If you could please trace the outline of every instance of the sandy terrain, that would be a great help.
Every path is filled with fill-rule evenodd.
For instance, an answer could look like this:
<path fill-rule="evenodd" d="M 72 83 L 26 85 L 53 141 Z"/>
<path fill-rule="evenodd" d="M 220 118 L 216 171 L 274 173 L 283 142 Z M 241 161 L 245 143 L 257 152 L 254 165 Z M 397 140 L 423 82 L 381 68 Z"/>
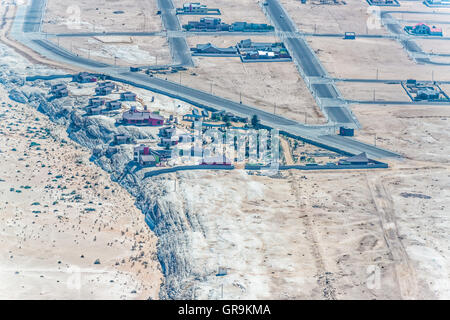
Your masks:
<path fill-rule="evenodd" d="M 212 83 L 212 93 L 238 102 L 242 93 L 242 103 L 255 106 L 272 113 L 276 103 L 276 113 L 304 123 L 304 112 L 308 113 L 308 123 L 319 123 L 325 121 L 312 96 L 306 87 L 293 62 L 254 63 L 242 63 L 238 57 L 223 58 L 213 57 L 193 57 L 196 66 L 188 71 L 176 74 L 167 75 L 167 79 L 177 82 L 181 79 L 182 83 L 210 93 Z M 218 46 L 225 47 L 231 46 L 248 37 L 228 37 L 224 38 L 204 36 L 200 37 L 188 37 L 188 46 L 193 47 L 197 44 L 210 42 Z M 274 41 L 274 37 L 251 37 L 252 40 L 257 42 Z"/>
<path fill-rule="evenodd" d="M 447 106 L 395 106 L 391 105 L 387 106 L 371 105 L 352 105 L 352 109 L 357 115 L 365 130 L 357 132 L 357 139 L 370 143 L 374 143 L 374 135 L 377 134 L 377 145 L 405 155 L 405 157 L 421 161 L 426 161 L 434 164 L 450 162 L 447 142 L 449 138 L 448 124 L 450 116 L 450 111 Z"/>
<path fill-rule="evenodd" d="M 315 1 L 304 4 L 297 0 L 282 0 L 280 1 L 291 18 L 296 24 L 300 31 L 308 33 L 334 33 L 355 32 L 358 34 L 388 34 L 384 28 L 369 28 L 367 23 L 373 16 L 366 1 L 358 0 L 354 0 L 338 1 L 342 4 L 337 5 L 319 5 L 320 1 Z M 350 15 L 353 19 L 347 19 Z"/>
<path fill-rule="evenodd" d="M 95 1 L 83 0 L 63 0 L 48 0 L 46 13 L 43 22 L 42 31 L 52 33 L 96 32 L 127 31 L 160 31 L 162 25 L 160 17 L 157 13 L 157 5 L 155 1 L 111 0 L 99 0 Z"/>
<path fill-rule="evenodd" d="M 161 275 L 156 257 L 156 238 L 146 226 L 141 212 L 135 208 L 133 198 L 89 161 L 90 153 L 70 141 L 63 128 L 52 124 L 41 114 L 23 105 L 16 105 L 4 97 L 8 94 L 1 90 L 0 160 L 2 164 L 0 175 L 0 223 L 2 236 L 0 242 L 0 299 L 35 299 L 135 299 L 158 298 Z M 101 264 L 93 264 L 98 259 Z"/>
<path fill-rule="evenodd" d="M 227 276 L 217 280 L 214 288 L 201 288 L 200 292 L 212 289 L 216 296 L 220 296 L 223 283 L 223 297 L 270 298 L 403 299 L 446 299 L 450 296 L 448 231 L 450 227 L 446 214 L 450 205 L 450 175 L 448 141 L 450 137 L 447 129 L 450 116 L 447 107 L 377 107 L 357 106 L 352 108 L 365 129 L 358 132 L 358 138 L 371 143 L 376 132 L 378 137 L 378 145 L 403 153 L 407 160 L 392 162 L 389 170 L 342 172 L 295 172 L 283 173 L 281 178 L 250 177 L 235 171 L 227 177 L 205 174 L 193 183 L 184 182 L 179 189 L 190 190 L 200 199 L 220 184 L 233 180 L 233 186 L 224 191 L 225 199 L 234 198 L 234 202 L 224 202 L 218 199 L 207 207 L 199 205 L 195 208 L 200 220 L 206 222 L 213 211 L 210 206 L 220 208 L 221 223 L 210 227 L 218 233 L 219 241 L 195 244 L 199 248 L 212 248 L 211 263 L 230 268 Z M 238 221 L 238 227 L 229 222 Z M 235 233 L 242 235 L 236 239 Z"/>
<path fill-rule="evenodd" d="M 257 0 L 242 0 L 238 1 L 218 0 L 201 0 L 200 3 L 208 6 L 208 8 L 217 8 L 221 10 L 221 15 L 212 15 L 210 16 L 220 18 L 224 22 L 230 24 L 234 22 L 240 22 L 242 21 L 254 23 L 269 23 L 259 5 Z M 205 16 L 201 15 L 178 15 L 179 20 L 182 25 L 188 23 L 188 21 L 196 21 Z M 184 3 L 188 3 L 191 1 L 181 0 L 173 0 L 174 6 L 177 8 L 181 8 Z"/>
<path fill-rule="evenodd" d="M 351 42 L 340 39 L 330 38 L 308 38 L 308 42 L 318 55 L 320 60 L 331 76 L 339 78 L 352 78 L 375 79 L 378 68 L 379 79 L 396 79 L 400 80 L 412 78 L 413 79 L 428 80 L 432 80 L 432 72 L 434 72 L 434 80 L 450 80 L 450 66 L 444 66 L 422 65 L 417 64 L 409 58 L 406 52 L 399 43 L 394 40 L 386 39 L 357 39 Z"/>
<path fill-rule="evenodd" d="M 58 39 L 52 37 L 52 41 L 62 47 L 79 55 L 98 61 L 110 64 L 114 64 L 128 66 L 142 66 L 160 64 L 168 64 L 171 62 L 170 51 L 166 38 L 162 37 L 141 37 L 109 36 L 103 37 L 88 37 L 66 38 L 62 37 Z"/>
<path fill-rule="evenodd" d="M 157 194 L 163 178 L 154 182 L 159 204 L 167 201 L 169 210 L 190 235 L 186 259 L 194 261 L 190 275 L 203 275 L 201 279 L 185 278 L 184 286 L 195 286 L 195 298 L 269 299 L 415 299 L 450 298 L 449 225 L 447 214 L 450 205 L 449 110 L 447 106 L 411 106 L 353 105 L 352 109 L 363 128 L 355 133 L 358 139 L 372 144 L 376 133 L 378 145 L 403 154 L 406 158 L 390 162 L 390 168 L 385 170 L 324 172 L 290 171 L 271 177 L 236 170 L 229 172 L 186 172 L 167 175 L 164 179 L 177 179 L 175 191 Z M 142 214 L 133 206 L 133 199 L 88 160 L 90 153 L 70 142 L 63 129 L 51 124 L 40 114 L 22 106 L 11 107 L 0 105 L 1 134 L 0 213 L 2 239 L 0 243 L 0 297 L 11 297 L 11 292 L 21 298 L 156 298 L 159 289 L 160 275 L 155 257 L 155 239 L 144 223 Z M 197 68 L 181 74 L 181 82 L 208 91 L 227 97 L 238 101 L 240 92 L 244 103 L 261 106 L 271 112 L 275 102 L 279 113 L 303 121 L 306 110 L 310 121 L 320 119 L 313 100 L 292 63 L 242 64 L 238 58 L 195 58 Z M 350 42 L 337 39 L 313 38 L 310 42 L 333 77 L 375 78 L 378 68 L 380 79 L 430 79 L 433 70 L 435 79 L 450 80 L 450 68 L 415 65 L 396 41 L 360 39 Z M 371 99 L 376 86 L 376 97 L 382 99 L 408 99 L 398 85 L 368 85 L 337 83 L 345 97 Z M 304 24 L 313 27 L 315 19 L 346 31 L 347 22 L 343 19 L 301 14 Z M 190 107 L 184 104 L 179 107 L 173 99 L 159 98 L 151 108 L 182 113 Z M 319 6 L 320 12 L 345 15 L 344 7 L 362 10 L 367 4 L 353 1 L 353 6 Z M 221 46 L 231 45 L 242 39 L 189 38 L 190 44 L 212 42 Z M 71 94 L 80 97 L 92 94 L 93 86 L 70 87 Z M 227 276 L 215 277 L 219 267 L 227 269 Z M 356 22 L 349 25 L 364 29 L 363 21 L 355 17 Z M 146 103 L 151 95 L 135 89 Z M 174 74 L 169 79 L 180 82 L 180 74 Z M 294 6 L 310 6 L 288 1 Z M 418 5 L 405 3 L 404 9 Z M 81 267 L 80 279 L 73 274 L 78 271 Z M 174 255 L 180 254 L 176 248 L 172 248 Z"/>
<path fill-rule="evenodd" d="M 411 100 L 403 88 L 400 84 L 394 84 L 366 83 L 337 82 L 335 83 L 342 94 L 345 99 L 354 100 L 364 100 L 393 101 L 411 101 Z"/>
<path fill-rule="evenodd" d="M 425 52 L 443 54 L 450 54 L 450 41 L 444 40 L 423 39 L 417 39 L 416 42 Z"/>
<path fill-rule="evenodd" d="M 223 285 L 223 298 L 242 299 L 415 299 L 448 298 L 450 293 L 448 254 L 448 238 L 449 226 L 445 213 L 450 204 L 443 194 L 448 194 L 449 172 L 448 167 L 424 168 L 420 171 L 406 163 L 399 163 L 395 169 L 366 172 L 286 172 L 280 177 L 249 176 L 238 170 L 228 173 L 186 173 L 178 176 L 178 194 L 182 196 L 184 205 L 196 214 L 189 219 L 201 222 L 205 234 L 199 233 L 192 244 L 194 259 L 207 260 L 201 267 L 210 270 L 208 284 L 196 282 L 196 298 L 221 298 Z M 215 271 L 220 267 L 228 269 L 227 276 L 215 277 Z M 210 196 L 217 193 L 221 197 Z"/>

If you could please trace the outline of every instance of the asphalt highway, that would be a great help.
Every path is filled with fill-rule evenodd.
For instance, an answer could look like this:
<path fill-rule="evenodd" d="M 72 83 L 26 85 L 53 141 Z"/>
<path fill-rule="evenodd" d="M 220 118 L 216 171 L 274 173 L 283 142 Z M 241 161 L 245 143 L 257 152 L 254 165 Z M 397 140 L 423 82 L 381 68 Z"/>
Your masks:
<path fill-rule="evenodd" d="M 91 71 L 106 74 L 120 81 L 163 94 L 200 106 L 210 107 L 219 110 L 224 110 L 232 112 L 238 115 L 250 117 L 257 115 L 263 124 L 289 134 L 314 141 L 338 150 L 354 154 L 362 152 L 366 152 L 369 157 L 375 159 L 387 157 L 398 157 L 398 154 L 368 145 L 355 140 L 327 134 L 335 127 L 330 125 L 307 126 L 285 118 L 281 116 L 262 111 L 257 108 L 229 100 L 201 91 L 184 86 L 180 84 L 153 77 L 140 73 L 129 72 L 127 68 L 113 66 L 99 63 L 73 54 L 60 48 L 48 41 L 41 34 L 41 39 L 31 38 L 32 34 L 41 28 L 35 25 L 29 33 L 25 32 L 24 25 L 31 25 L 31 21 L 40 21 L 41 12 L 35 10 L 43 10 L 43 6 L 37 6 L 35 2 L 46 2 L 42 0 L 34 0 L 30 3 L 33 10 L 26 11 L 24 6 L 19 6 L 11 31 L 11 36 L 20 42 L 44 56 L 53 60 L 62 62 L 71 65 L 75 65 Z M 317 90 L 325 90 L 329 96 L 336 94 L 328 86 L 318 86 Z M 336 108 L 332 112 L 337 112 L 339 118 L 343 112 Z"/>
<path fill-rule="evenodd" d="M 184 35 L 176 36 L 172 36 L 168 35 L 168 41 L 170 46 L 174 64 L 178 64 L 180 65 L 189 67 L 194 65 L 192 59 L 189 48 L 187 44 L 186 39 Z M 181 31 L 181 27 L 172 2 L 171 0 L 158 0 L 158 5 L 161 12 L 162 21 L 165 28 L 168 32 Z"/>

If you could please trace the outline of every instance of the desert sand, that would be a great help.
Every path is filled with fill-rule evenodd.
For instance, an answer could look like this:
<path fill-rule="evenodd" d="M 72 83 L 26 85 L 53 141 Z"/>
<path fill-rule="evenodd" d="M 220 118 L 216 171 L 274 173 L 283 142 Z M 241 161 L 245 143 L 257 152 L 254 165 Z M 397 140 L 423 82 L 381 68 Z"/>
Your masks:
<path fill-rule="evenodd" d="M 68 138 L 64 128 L 53 124 L 43 115 L 25 105 L 21 105 L 6 98 L 7 94 L 2 88 L 0 112 L 1 119 L 0 178 L 0 228 L 2 236 L 0 242 L 0 299 L 137 299 L 158 298 L 161 275 L 156 255 L 156 238 L 145 224 L 143 215 L 134 205 L 134 199 L 89 161 L 90 152 L 74 143 Z"/>

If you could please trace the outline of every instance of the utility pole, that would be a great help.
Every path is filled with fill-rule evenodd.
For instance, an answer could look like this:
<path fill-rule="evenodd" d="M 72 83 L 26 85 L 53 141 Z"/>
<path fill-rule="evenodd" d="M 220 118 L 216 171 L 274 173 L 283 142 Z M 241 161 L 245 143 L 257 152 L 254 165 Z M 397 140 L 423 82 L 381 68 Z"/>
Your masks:
<path fill-rule="evenodd" d="M 240 90 L 240 104 L 242 104 L 242 93 Z"/>
<path fill-rule="evenodd" d="M 379 77 L 379 71 L 377 67 L 376 74 L 376 78 L 378 81 Z"/>
<path fill-rule="evenodd" d="M 144 33 L 146 29 L 146 16 L 144 12 L 143 11 L 144 22 L 143 27 L 144 25 L 143 29 Z"/>

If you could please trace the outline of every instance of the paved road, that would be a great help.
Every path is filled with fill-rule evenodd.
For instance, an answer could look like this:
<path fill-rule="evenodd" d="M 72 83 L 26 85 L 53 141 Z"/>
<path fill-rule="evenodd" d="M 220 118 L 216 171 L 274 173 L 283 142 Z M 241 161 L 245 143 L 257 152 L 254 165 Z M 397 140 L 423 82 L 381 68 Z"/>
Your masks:
<path fill-rule="evenodd" d="M 267 0 L 266 10 L 274 24 L 277 32 L 286 32 L 294 35 L 282 38 L 289 49 L 294 60 L 303 71 L 305 78 L 327 78 L 327 73 L 320 64 L 319 60 L 302 37 L 296 36 L 293 34 L 297 33 L 297 29 L 280 3 L 276 0 Z M 343 124 L 349 124 L 358 125 L 357 121 L 353 118 L 349 110 L 346 105 L 337 105 L 332 108 L 322 108 L 327 115 L 330 121 L 337 122 Z M 339 93 L 333 83 L 311 84 L 311 89 L 318 101 L 325 99 L 342 99 Z"/>
<path fill-rule="evenodd" d="M 276 128 L 289 134 L 311 140 L 338 150 L 354 154 L 367 151 L 368 156 L 374 159 L 386 157 L 398 157 L 398 154 L 364 144 L 353 139 L 342 139 L 327 135 L 333 126 L 328 125 L 318 126 L 306 126 L 280 116 L 265 112 L 253 107 L 218 97 L 208 93 L 183 86 L 179 84 L 148 76 L 141 73 L 133 73 L 124 68 L 101 64 L 100 65 L 88 59 L 76 56 L 71 53 L 61 49 L 45 39 L 43 35 L 41 39 L 29 38 L 30 33 L 23 33 L 23 24 L 34 15 L 26 14 L 23 7 L 19 7 L 12 29 L 11 36 L 44 56 L 71 65 L 76 65 L 88 70 L 105 74 L 127 83 L 185 101 L 195 105 L 212 107 L 219 110 L 223 109 L 234 113 L 238 115 L 252 117 L 255 113 L 259 117 L 262 123 L 272 128 Z"/>
<path fill-rule="evenodd" d="M 23 27 L 23 32 L 40 32 L 41 26 L 42 16 L 46 5 L 46 1 L 44 0 L 42 1 L 32 1 L 30 6 L 27 9 L 27 20 L 24 22 Z"/>
<path fill-rule="evenodd" d="M 75 55 L 72 53 L 64 49 L 49 41 L 45 40 L 31 40 L 39 46 L 60 56 L 65 58 L 79 63 L 90 67 L 101 68 L 108 67 L 109 65 L 99 62 L 82 57 Z"/>
<path fill-rule="evenodd" d="M 168 41 L 170 46 L 174 64 L 178 64 L 180 65 L 189 67 L 194 65 L 192 59 L 191 54 L 184 35 L 176 36 L 172 36 L 168 35 Z M 158 5 L 161 12 L 161 16 L 164 26 L 167 31 L 176 32 L 181 31 L 181 27 L 172 2 L 171 0 L 158 0 Z"/>

